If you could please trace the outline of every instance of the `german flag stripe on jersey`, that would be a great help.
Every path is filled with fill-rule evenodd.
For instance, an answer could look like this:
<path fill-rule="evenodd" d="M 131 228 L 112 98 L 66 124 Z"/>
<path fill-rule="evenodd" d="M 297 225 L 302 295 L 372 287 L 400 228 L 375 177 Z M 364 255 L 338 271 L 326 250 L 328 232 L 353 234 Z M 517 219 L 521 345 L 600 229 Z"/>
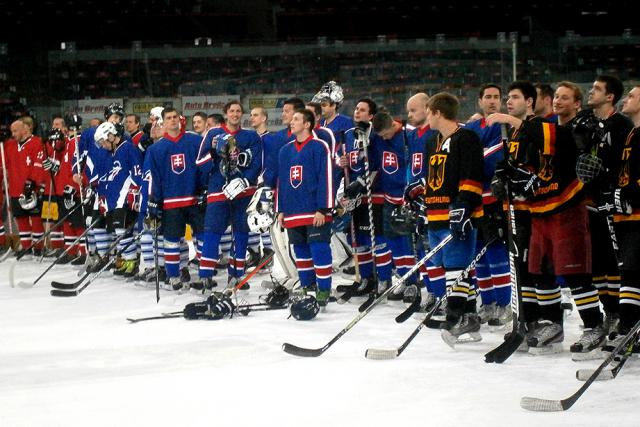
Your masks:
<path fill-rule="evenodd" d="M 447 209 L 427 209 L 427 217 L 429 222 L 436 221 L 448 221 L 449 219 L 449 210 Z"/>
<path fill-rule="evenodd" d="M 574 198 L 583 188 L 583 183 L 576 179 L 566 187 L 559 195 L 537 202 L 533 202 L 529 205 L 529 209 L 532 214 L 543 214 L 551 212 Z"/>
<path fill-rule="evenodd" d="M 631 215 L 614 214 L 614 222 L 619 222 L 636 221 L 640 221 L 640 208 L 633 208 Z"/>
<path fill-rule="evenodd" d="M 482 196 L 483 191 L 482 183 L 478 181 L 472 180 L 466 179 L 468 180 L 461 180 L 459 183 L 459 191 L 468 191 L 479 195 Z"/>
<path fill-rule="evenodd" d="M 556 134 L 556 129 L 555 125 L 551 123 L 543 122 L 542 125 L 544 146 L 543 144 L 543 155 L 548 155 L 552 156 L 555 154 Z"/>

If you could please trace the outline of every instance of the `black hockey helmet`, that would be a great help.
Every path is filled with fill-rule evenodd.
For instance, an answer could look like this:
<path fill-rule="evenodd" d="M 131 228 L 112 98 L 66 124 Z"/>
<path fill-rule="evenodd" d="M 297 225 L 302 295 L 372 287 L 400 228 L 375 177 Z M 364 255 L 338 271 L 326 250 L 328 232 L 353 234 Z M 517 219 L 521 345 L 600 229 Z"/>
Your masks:
<path fill-rule="evenodd" d="M 316 298 L 310 295 L 308 295 L 294 301 L 290 308 L 290 312 L 293 317 L 297 320 L 310 320 L 316 317 L 320 309 L 318 304 Z"/>
<path fill-rule="evenodd" d="M 110 104 L 105 108 L 104 115 L 107 120 L 114 114 L 115 114 L 119 116 L 121 120 L 124 118 L 124 110 L 123 106 L 116 102 L 113 102 Z"/>
<path fill-rule="evenodd" d="M 64 120 L 66 125 L 68 129 L 73 130 L 79 130 L 82 125 L 82 117 L 75 113 L 70 113 L 65 115 Z"/>
<path fill-rule="evenodd" d="M 289 302 L 289 298 L 290 294 L 288 289 L 282 285 L 276 285 L 273 290 L 268 293 L 264 299 L 264 303 L 268 304 L 271 307 L 282 307 L 286 306 Z"/>

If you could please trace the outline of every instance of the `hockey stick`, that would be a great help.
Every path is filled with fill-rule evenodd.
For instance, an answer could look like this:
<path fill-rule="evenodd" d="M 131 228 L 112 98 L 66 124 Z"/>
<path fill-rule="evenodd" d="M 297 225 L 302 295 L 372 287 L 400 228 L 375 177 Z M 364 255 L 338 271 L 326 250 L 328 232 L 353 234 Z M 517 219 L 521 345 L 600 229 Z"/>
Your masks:
<path fill-rule="evenodd" d="M 293 355 L 304 357 L 317 357 L 321 355 L 353 327 L 363 318 L 390 293 L 411 277 L 418 269 L 439 251 L 451 240 L 453 236 L 449 235 L 444 239 L 411 268 L 405 275 L 395 281 L 395 283 L 386 290 L 368 306 L 365 310 L 361 312 L 345 327 L 334 337 L 322 347 L 314 349 L 299 347 L 285 342 L 282 347 L 283 351 Z"/>
<path fill-rule="evenodd" d="M 274 255 L 275 251 L 266 257 L 262 259 L 256 267 L 245 275 L 232 289 L 227 289 L 223 292 L 229 296 L 231 295 L 241 288 L 254 276 L 265 266 L 270 262 Z"/>
<path fill-rule="evenodd" d="M 158 316 L 147 317 L 141 318 L 127 318 L 126 320 L 130 322 L 131 323 L 136 323 L 144 321 L 154 320 L 161 319 L 167 319 L 183 317 L 183 316 L 182 312 L 178 312 L 181 314 L 175 313 L 173 313 L 169 314 L 169 313 Z"/>
<path fill-rule="evenodd" d="M 51 286 L 57 289 L 65 290 L 69 290 L 77 288 L 89 275 L 94 272 L 86 271 L 80 279 L 73 283 L 63 283 L 55 281 L 51 281 Z M 118 243 L 127 236 L 128 233 L 133 229 L 133 225 L 121 235 L 116 238 L 105 251 L 105 255 L 99 258 L 96 265 L 100 265 L 109 259 L 109 255 L 112 250 L 116 248 Z M 129 245 L 126 246 L 126 247 L 116 252 L 116 256 L 123 252 Z M 139 233 L 132 241 L 137 241 L 140 235 Z"/>
<path fill-rule="evenodd" d="M 3 173 L 3 184 L 5 196 L 5 202 L 4 202 L 7 212 L 7 218 L 9 235 L 14 235 L 13 221 L 13 217 L 11 209 L 11 200 L 9 196 L 8 187 L 8 180 L 7 176 L 8 170 L 6 164 L 5 152 L 4 145 L 4 140 L 0 140 L 0 149 L 2 165 Z M 9 257 L 13 252 L 13 246 L 0 258 L 0 263 Z"/>
<path fill-rule="evenodd" d="M 63 297 L 77 296 L 92 283 L 107 269 L 113 264 L 115 263 L 116 257 L 122 253 L 138 240 L 140 234 L 120 250 L 116 252 L 116 255 L 108 260 L 108 261 L 99 271 L 95 273 L 93 277 L 88 280 L 85 284 L 80 287 L 76 289 L 72 288 L 71 290 L 53 289 L 50 292 L 52 296 Z M 119 237 L 116 241 L 126 236 L 126 233 Z"/>
<path fill-rule="evenodd" d="M 158 240 L 159 234 L 159 227 L 156 222 L 156 226 L 154 230 L 154 254 L 155 276 L 156 303 L 159 303 L 160 297 L 159 268 Z"/>
<path fill-rule="evenodd" d="M 369 359 L 383 360 L 397 358 L 406 348 L 411 342 L 428 323 L 434 314 L 440 307 L 446 298 L 446 296 L 438 300 L 425 317 L 398 349 L 380 349 L 370 348 L 365 351 L 365 357 Z M 452 288 L 458 285 L 459 282 L 469 275 L 479 261 L 484 255 L 489 247 L 496 239 L 495 237 L 481 249 L 473 260 L 451 285 L 447 287 L 446 292 L 447 297 L 450 293 Z"/>
<path fill-rule="evenodd" d="M 607 370 L 602 370 L 598 376 L 597 376 L 596 380 L 610 380 L 615 379 L 622 368 L 633 353 L 635 349 L 635 343 L 630 343 L 625 350 L 615 367 Z M 576 378 L 580 381 L 587 381 L 595 371 L 590 369 L 580 369 L 576 371 Z"/>
<path fill-rule="evenodd" d="M 18 286 L 24 288 L 31 288 L 54 267 L 64 255 L 66 255 L 80 240 L 84 238 L 87 233 L 96 225 L 99 220 L 99 218 L 90 225 L 90 226 L 86 228 L 84 232 L 79 236 L 70 244 L 68 246 L 59 257 L 56 258 L 33 282 L 24 282 L 22 281 L 18 282 Z M 10 270 L 10 280 L 13 281 L 14 272 L 14 268 L 17 263 L 12 263 Z"/>
<path fill-rule="evenodd" d="M 519 254 L 519 250 L 516 243 L 516 229 L 514 205 L 508 182 L 505 182 L 505 191 L 507 195 L 508 210 L 507 211 L 507 238 L 509 250 L 509 261 L 511 284 L 511 307 L 514 314 L 513 321 L 513 327 L 510 336 L 506 339 L 497 347 L 485 354 L 485 363 L 502 363 L 508 359 L 517 349 L 524 340 L 526 331 L 525 326 L 524 311 L 522 308 L 522 298 L 519 279 L 518 265 L 516 263 L 516 258 Z M 501 124 L 501 136 L 504 153 L 504 158 L 508 159 L 510 155 L 509 151 L 508 140 L 506 125 Z"/>
<path fill-rule="evenodd" d="M 350 223 L 351 246 L 354 262 L 354 267 L 355 271 L 354 282 L 337 300 L 338 304 L 344 304 L 352 297 L 356 290 L 360 285 L 362 279 L 360 273 L 360 269 L 358 255 L 358 248 L 354 221 L 352 216 Z M 344 186 L 345 188 L 350 184 L 349 169 L 349 165 L 344 168 Z M 343 152 L 346 156 L 346 144 L 344 141 L 342 145 L 343 148 Z"/>
<path fill-rule="evenodd" d="M 521 408 L 531 411 L 542 412 L 565 411 L 572 407 L 575 403 L 589 387 L 599 376 L 603 369 L 613 361 L 620 354 L 617 354 L 631 344 L 632 340 L 636 339 L 640 329 L 640 321 L 638 321 L 621 342 L 615 347 L 611 353 L 598 367 L 580 388 L 573 394 L 565 399 L 557 400 L 551 400 L 532 397 L 522 397 L 520 404 Z"/>

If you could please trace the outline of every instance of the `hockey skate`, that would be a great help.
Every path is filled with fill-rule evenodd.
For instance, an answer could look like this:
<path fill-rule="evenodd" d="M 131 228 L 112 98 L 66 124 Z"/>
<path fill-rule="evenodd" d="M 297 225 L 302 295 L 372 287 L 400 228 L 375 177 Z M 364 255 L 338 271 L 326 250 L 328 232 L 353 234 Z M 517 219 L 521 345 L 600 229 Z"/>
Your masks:
<path fill-rule="evenodd" d="M 607 331 L 605 325 L 601 324 L 593 328 L 584 330 L 579 340 L 570 346 L 570 349 L 572 360 L 577 361 L 593 360 L 603 358 L 603 354 L 600 347 L 604 342 L 607 336 Z"/>
<path fill-rule="evenodd" d="M 479 332 L 480 328 L 480 323 L 478 315 L 475 313 L 465 313 L 454 323 L 446 321 L 441 327 L 441 336 L 445 343 L 452 348 L 457 344 L 473 342 L 478 342 L 482 340 L 482 338 Z"/>
<path fill-rule="evenodd" d="M 169 280 L 169 285 L 173 291 L 176 291 L 181 294 L 181 293 L 188 292 L 191 288 L 191 287 L 187 281 L 187 283 L 183 282 L 179 276 L 177 277 L 170 277 Z"/>
<path fill-rule="evenodd" d="M 401 283 L 398 287 L 387 296 L 388 301 L 398 301 L 403 300 L 404 296 L 404 292 L 406 288 L 407 287 L 405 283 Z"/>
<path fill-rule="evenodd" d="M 328 290 L 318 290 L 316 293 L 316 297 L 315 297 L 319 305 L 324 312 L 324 309 L 327 305 L 330 300 L 330 293 L 332 293 Z"/>
<path fill-rule="evenodd" d="M 217 286 L 217 282 L 208 276 L 207 278 L 202 278 L 199 280 L 190 284 L 190 287 L 195 290 L 204 292 L 208 290 L 212 290 L 213 288 Z"/>
<path fill-rule="evenodd" d="M 512 323 L 513 317 L 512 311 L 510 305 L 504 306 L 496 306 L 494 314 L 488 321 L 489 326 L 496 330 Z"/>
<path fill-rule="evenodd" d="M 377 288 L 377 282 L 373 279 L 367 279 L 363 278 L 360 282 L 355 282 L 350 285 L 339 285 L 336 289 L 337 293 L 343 294 L 338 298 L 338 303 L 344 303 L 353 297 L 360 297 L 367 296 Z"/>
<path fill-rule="evenodd" d="M 114 271 L 114 275 L 122 277 L 126 279 L 133 278 L 138 270 L 138 264 L 137 260 L 133 259 L 134 260 L 125 260 L 121 263 L 120 268 L 116 271 Z"/>
<path fill-rule="evenodd" d="M 494 318 L 496 314 L 496 309 L 497 307 L 495 302 L 488 304 L 483 304 L 478 310 L 478 314 L 481 324 L 486 324 L 489 320 Z"/>
<path fill-rule="evenodd" d="M 416 284 L 408 284 L 404 290 L 403 297 L 403 302 L 408 305 L 417 304 L 418 310 L 421 302 L 421 292 L 419 286 Z"/>
<path fill-rule="evenodd" d="M 75 260 L 78 257 L 74 255 L 70 255 L 69 253 L 65 253 L 65 254 L 59 257 L 55 262 L 59 265 L 65 265 L 70 263 Z"/>
<path fill-rule="evenodd" d="M 80 267 L 80 268 L 84 267 L 87 262 L 88 258 L 87 255 L 83 254 L 84 255 L 80 255 L 73 260 L 70 264 L 74 267 L 76 268 Z"/>
<path fill-rule="evenodd" d="M 524 339 L 516 350 L 516 351 L 521 352 L 529 352 L 529 347 L 527 341 L 539 327 L 539 323 L 536 321 L 532 322 L 525 322 L 525 334 Z M 512 330 L 504 335 L 504 340 L 506 341 L 510 340 L 513 332 Z"/>
<path fill-rule="evenodd" d="M 605 312 L 604 324 L 607 335 L 609 335 L 612 333 L 617 332 L 619 326 L 620 318 L 619 313 L 615 313 Z"/>
<path fill-rule="evenodd" d="M 529 347 L 529 353 L 535 355 L 541 355 L 554 354 L 562 352 L 562 343 L 564 339 L 563 325 L 549 321 L 541 321 L 538 328 L 533 332 L 531 336 L 527 338 L 527 344 Z"/>

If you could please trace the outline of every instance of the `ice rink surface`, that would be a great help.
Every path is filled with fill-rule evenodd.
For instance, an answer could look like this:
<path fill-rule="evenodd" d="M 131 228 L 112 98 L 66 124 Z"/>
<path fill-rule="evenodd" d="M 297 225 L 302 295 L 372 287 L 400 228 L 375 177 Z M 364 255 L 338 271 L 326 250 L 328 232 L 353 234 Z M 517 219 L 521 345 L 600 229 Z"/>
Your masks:
<path fill-rule="evenodd" d="M 569 397 L 581 384 L 575 378 L 576 368 L 595 368 L 601 361 L 572 362 L 567 349 L 580 333 L 576 311 L 565 320 L 565 352 L 557 355 L 537 357 L 517 352 L 504 365 L 485 364 L 483 354 L 501 342 L 504 331 L 492 332 L 483 326 L 481 343 L 459 345 L 454 351 L 441 340 L 439 331 L 424 329 L 399 358 L 382 362 L 364 358 L 366 348 L 397 348 L 415 328 L 421 318 L 417 316 L 400 325 L 393 318 L 405 308 L 400 302 L 380 305 L 319 358 L 298 358 L 280 350 L 284 342 L 314 348 L 323 346 L 357 315 L 357 303 L 332 304 L 312 322 L 301 322 L 287 318 L 288 310 L 262 312 L 215 321 L 170 319 L 128 324 L 126 317 L 141 317 L 182 310 L 185 304 L 202 299 L 196 292 L 181 295 L 161 290 L 161 301 L 156 305 L 154 289 L 105 277 L 95 282 L 76 298 L 55 298 L 49 295 L 51 279 L 69 282 L 77 280 L 76 269 L 57 267 L 33 288 L 9 287 L 10 260 L 0 266 L 0 426 L 251 426 L 606 426 L 640 426 L 640 415 L 637 360 L 630 361 L 614 381 L 595 383 L 571 409 L 563 413 L 532 413 L 519 408 L 522 395 L 554 399 Z M 16 282 L 34 280 L 47 265 L 21 261 L 14 270 Z M 242 294 L 249 303 L 265 292 L 258 284 L 269 275 L 259 275 L 251 281 L 252 289 Z M 334 285 L 347 282 L 336 275 Z"/>

